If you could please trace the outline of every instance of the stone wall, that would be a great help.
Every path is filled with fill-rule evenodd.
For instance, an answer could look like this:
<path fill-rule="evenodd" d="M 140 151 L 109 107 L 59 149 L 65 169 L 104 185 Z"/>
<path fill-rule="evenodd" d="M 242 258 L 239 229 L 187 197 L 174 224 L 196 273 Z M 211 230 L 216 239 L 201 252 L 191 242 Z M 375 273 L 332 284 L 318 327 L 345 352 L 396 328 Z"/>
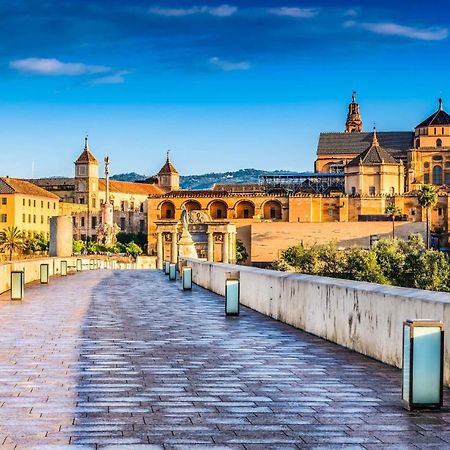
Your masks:
<path fill-rule="evenodd" d="M 392 237 L 392 222 L 338 222 L 316 223 L 288 223 L 284 222 L 270 223 L 251 223 L 251 263 L 261 263 L 272 262 L 278 259 L 282 250 L 302 242 L 306 245 L 319 245 L 334 241 L 341 247 L 369 247 L 370 235 L 378 235 L 382 237 Z M 411 234 L 418 233 L 425 237 L 426 223 L 418 222 L 395 222 L 395 232 L 397 237 L 405 239 Z"/>
<path fill-rule="evenodd" d="M 211 263 L 195 260 L 187 260 L 187 265 L 193 267 L 193 280 L 196 284 L 224 296 L 225 273 L 239 270 L 241 283 L 241 303 L 263 314 L 394 366 L 401 367 L 402 345 L 402 323 L 408 319 L 436 319 L 450 324 L 450 294 L 329 278 L 272 271 L 248 267 Z M 450 386 L 450 332 L 447 330 L 445 339 L 444 372 L 444 383 Z"/>

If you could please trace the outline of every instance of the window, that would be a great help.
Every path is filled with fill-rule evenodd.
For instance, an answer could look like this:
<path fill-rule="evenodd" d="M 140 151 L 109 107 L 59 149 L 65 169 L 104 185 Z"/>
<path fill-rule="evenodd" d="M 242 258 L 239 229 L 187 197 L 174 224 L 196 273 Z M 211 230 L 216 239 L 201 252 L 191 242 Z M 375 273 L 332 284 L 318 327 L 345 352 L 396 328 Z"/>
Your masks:
<path fill-rule="evenodd" d="M 36 215 L 33 215 L 33 223 L 36 223 Z"/>
<path fill-rule="evenodd" d="M 6 223 L 7 221 L 7 214 L 1 214 L 0 217 L 0 222 L 2 223 Z"/>
<path fill-rule="evenodd" d="M 134 202 L 130 202 L 130 207 L 131 211 L 134 211 Z"/>
<path fill-rule="evenodd" d="M 81 217 L 81 227 L 84 227 L 85 225 L 85 218 L 83 217 Z"/>
<path fill-rule="evenodd" d="M 56 203 L 53 204 L 53 209 L 56 210 Z"/>
<path fill-rule="evenodd" d="M 75 227 L 77 226 L 76 218 L 74 215 L 72 218 L 74 228 Z"/>
<path fill-rule="evenodd" d="M 48 202 L 47 207 L 49 210 L 50 208 L 50 202 Z"/>
<path fill-rule="evenodd" d="M 94 198 L 92 198 L 92 208 L 96 208 L 96 199 Z"/>
<path fill-rule="evenodd" d="M 145 220 L 140 220 L 139 225 L 140 234 L 141 233 L 145 233 Z"/>
<path fill-rule="evenodd" d="M 26 223 L 26 214 L 22 214 L 22 222 L 25 223 Z"/>
<path fill-rule="evenodd" d="M 356 195 L 356 187 L 353 186 L 351 189 L 351 195 Z"/>
<path fill-rule="evenodd" d="M 246 208 L 243 211 L 243 217 L 245 218 L 249 218 L 249 210 L 250 209 Z"/>
<path fill-rule="evenodd" d="M 416 139 L 415 143 L 415 147 L 416 149 L 420 147 L 420 139 L 418 139 L 420 138 Z"/>
<path fill-rule="evenodd" d="M 34 200 L 33 203 L 33 207 L 36 207 L 36 200 Z"/>
<path fill-rule="evenodd" d="M 430 163 L 429 162 L 425 162 L 423 166 L 425 168 L 423 169 L 428 169 L 430 167 Z"/>
<path fill-rule="evenodd" d="M 86 166 L 82 165 L 80 166 L 78 166 L 78 175 L 86 175 Z"/>
<path fill-rule="evenodd" d="M 166 210 L 166 218 L 168 219 L 172 219 L 173 217 L 173 213 L 172 209 L 168 208 Z"/>
<path fill-rule="evenodd" d="M 436 135 L 437 134 L 436 131 L 438 129 L 434 128 L 434 134 Z"/>
<path fill-rule="evenodd" d="M 222 217 L 222 210 L 220 209 L 218 209 L 216 213 L 216 215 L 217 219 L 221 219 Z M 271 216 L 271 218 L 275 218 L 273 217 Z"/>
<path fill-rule="evenodd" d="M 41 215 L 41 224 L 45 223 L 44 222 L 44 216 Z"/>
<path fill-rule="evenodd" d="M 28 214 L 28 223 L 31 223 L 32 219 L 31 218 L 31 214 Z"/>
<path fill-rule="evenodd" d="M 444 175 L 444 184 L 449 185 L 450 185 L 450 172 L 446 171 Z"/>
<path fill-rule="evenodd" d="M 85 201 L 84 197 L 80 197 L 79 199 L 79 203 L 82 204 L 86 203 L 85 202 Z"/>
<path fill-rule="evenodd" d="M 439 166 L 437 165 L 433 167 L 432 180 L 432 184 L 437 185 L 442 185 L 442 168 Z"/>
<path fill-rule="evenodd" d="M 442 141 L 439 137 L 436 141 L 436 147 L 442 147 Z"/>
<path fill-rule="evenodd" d="M 376 191 L 375 190 L 375 186 L 369 186 L 369 195 L 375 195 Z"/>
<path fill-rule="evenodd" d="M 271 219 L 275 219 L 276 217 L 276 209 L 272 207 L 270 210 L 270 217 Z"/>
<path fill-rule="evenodd" d="M 389 190 L 390 195 L 394 195 L 395 193 L 395 189 L 394 187 L 390 187 Z"/>
<path fill-rule="evenodd" d="M 412 208 L 411 211 L 411 215 L 414 216 L 415 216 L 416 212 L 415 208 Z"/>
<path fill-rule="evenodd" d="M 31 207 L 31 199 L 29 199 L 28 204 L 29 207 Z"/>
<path fill-rule="evenodd" d="M 42 200 L 41 202 L 41 208 L 45 207 L 44 206 L 44 202 Z"/>
<path fill-rule="evenodd" d="M 444 135 L 445 134 L 444 129 L 444 127 L 442 127 L 442 131 L 441 134 Z"/>
<path fill-rule="evenodd" d="M 443 159 L 444 158 L 440 155 L 436 155 L 432 157 L 432 160 L 435 161 L 442 161 Z"/>
<path fill-rule="evenodd" d="M 23 199 L 23 206 L 25 206 L 25 199 Z"/>
<path fill-rule="evenodd" d="M 427 173 L 426 172 L 423 176 L 423 183 L 425 184 L 429 184 L 430 180 L 430 175 Z"/>
<path fill-rule="evenodd" d="M 2 205 L 7 205 L 7 199 L 6 197 L 2 197 L 1 202 Z"/>
<path fill-rule="evenodd" d="M 438 216 L 442 216 L 443 214 L 443 209 L 442 208 L 438 208 Z"/>
<path fill-rule="evenodd" d="M 92 216 L 92 222 L 91 226 L 92 224 L 92 229 L 95 229 L 97 226 L 97 218 L 96 216 Z"/>
<path fill-rule="evenodd" d="M 120 226 L 121 230 L 125 230 L 126 226 L 126 219 L 123 217 L 121 217 L 120 220 Z"/>
<path fill-rule="evenodd" d="M 144 212 L 144 204 L 143 201 L 140 205 L 140 212 Z"/>

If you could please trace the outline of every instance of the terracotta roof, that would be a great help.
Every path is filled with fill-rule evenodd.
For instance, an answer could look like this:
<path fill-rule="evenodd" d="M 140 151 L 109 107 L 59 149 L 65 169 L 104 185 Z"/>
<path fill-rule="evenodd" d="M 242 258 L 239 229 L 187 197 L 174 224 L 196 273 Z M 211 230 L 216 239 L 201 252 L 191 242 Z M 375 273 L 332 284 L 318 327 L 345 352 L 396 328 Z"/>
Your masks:
<path fill-rule="evenodd" d="M 135 194 L 145 195 L 156 194 L 156 195 L 166 193 L 158 185 L 152 184 L 139 183 L 120 181 L 110 179 L 109 183 L 110 191 L 115 192 Z M 99 179 L 99 190 L 104 191 L 106 190 L 106 179 Z"/>
<path fill-rule="evenodd" d="M 76 161 L 74 162 L 77 163 L 86 163 L 84 162 L 99 163 L 91 152 L 89 148 L 88 142 L 88 138 L 86 136 L 85 141 L 85 145 L 83 151 Z"/>
<path fill-rule="evenodd" d="M 359 154 L 367 149 L 372 141 L 372 132 L 359 132 L 357 133 L 321 133 L 320 136 L 316 155 L 337 154 Z M 378 132 L 377 135 L 381 146 L 391 153 L 397 155 L 405 152 L 413 147 L 414 132 Z"/>
<path fill-rule="evenodd" d="M 377 133 L 374 131 L 372 139 L 372 145 L 366 150 L 359 155 L 347 164 L 347 166 L 369 165 L 376 164 L 398 164 L 399 162 L 385 149 L 380 146 L 377 137 Z"/>
<path fill-rule="evenodd" d="M 213 191 L 223 191 L 236 193 L 257 192 L 261 192 L 262 188 L 260 184 L 256 183 L 217 183 L 213 185 Z"/>
<path fill-rule="evenodd" d="M 450 115 L 443 110 L 442 107 L 442 99 L 439 99 L 439 109 L 433 114 L 426 119 L 415 128 L 417 128 L 431 126 L 446 126 L 450 125 Z"/>
<path fill-rule="evenodd" d="M 69 186 L 74 188 L 75 184 L 75 178 L 55 177 L 53 178 L 48 178 L 32 179 L 26 180 L 38 186 L 45 188 L 45 187 L 62 186 Z"/>
<path fill-rule="evenodd" d="M 165 163 L 158 173 L 158 175 L 165 174 L 178 174 L 178 172 L 170 161 L 168 157 Z"/>
<path fill-rule="evenodd" d="M 50 198 L 59 200 L 60 198 L 56 195 L 47 191 L 44 189 L 34 184 L 24 180 L 6 177 L 0 177 L 0 193 L 10 194 L 14 193 L 28 195 L 33 196 Z"/>

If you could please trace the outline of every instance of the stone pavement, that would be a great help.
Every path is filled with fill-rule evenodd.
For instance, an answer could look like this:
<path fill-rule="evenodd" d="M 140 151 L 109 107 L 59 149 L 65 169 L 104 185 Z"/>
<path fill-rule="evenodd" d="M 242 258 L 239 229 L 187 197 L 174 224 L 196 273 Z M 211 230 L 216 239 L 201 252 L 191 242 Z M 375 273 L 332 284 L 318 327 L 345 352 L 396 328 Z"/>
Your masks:
<path fill-rule="evenodd" d="M 181 292 L 179 282 L 169 282 L 162 273 L 154 271 L 89 271 L 64 278 L 53 278 L 48 286 L 33 285 L 27 288 L 23 302 L 10 302 L 8 294 L 0 295 L 0 442 L 7 448 L 61 449 L 66 447 L 84 449 L 100 448 L 149 450 L 172 449 L 341 449 L 450 449 L 450 411 L 411 413 L 402 409 L 400 403 L 400 371 L 243 308 L 239 318 L 225 318 L 222 297 L 197 287 L 191 292 Z M 450 394 L 446 389 L 444 402 L 450 406 Z"/>

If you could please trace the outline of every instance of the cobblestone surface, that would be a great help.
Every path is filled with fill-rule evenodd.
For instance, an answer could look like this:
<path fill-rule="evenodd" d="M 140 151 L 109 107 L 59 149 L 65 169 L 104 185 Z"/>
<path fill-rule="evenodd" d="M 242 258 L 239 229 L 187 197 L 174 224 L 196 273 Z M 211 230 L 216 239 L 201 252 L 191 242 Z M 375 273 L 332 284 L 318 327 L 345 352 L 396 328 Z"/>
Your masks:
<path fill-rule="evenodd" d="M 400 403 L 400 371 L 377 362 L 243 308 L 239 318 L 225 318 L 222 298 L 197 287 L 191 292 L 181 292 L 179 282 L 171 282 L 160 272 L 123 271 L 119 272 L 89 271 L 64 278 L 53 278 L 48 286 L 31 285 L 23 302 L 10 302 L 7 293 L 0 296 L 1 331 L 0 338 L 0 442 L 6 448 L 61 449 L 66 448 L 91 449 L 96 448 L 157 450 L 200 449 L 368 449 L 450 449 L 450 411 L 412 413 L 402 410 Z M 450 405 L 450 395 L 446 389 L 445 402 Z"/>

